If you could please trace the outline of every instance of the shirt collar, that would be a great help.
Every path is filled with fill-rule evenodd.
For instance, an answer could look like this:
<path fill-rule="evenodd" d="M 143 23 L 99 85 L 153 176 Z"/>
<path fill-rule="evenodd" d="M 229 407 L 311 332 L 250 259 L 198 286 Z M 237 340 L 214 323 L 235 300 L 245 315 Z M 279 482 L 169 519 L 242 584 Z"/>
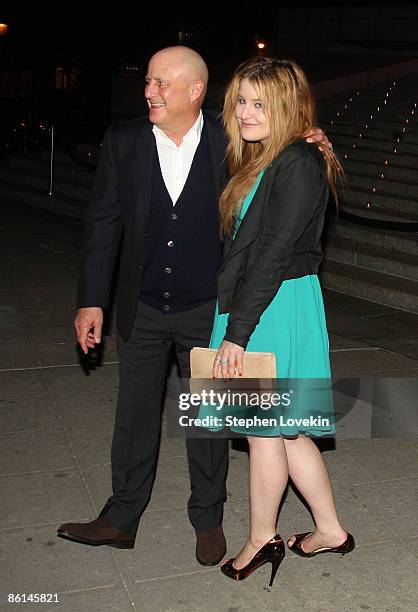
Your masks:
<path fill-rule="evenodd" d="M 195 140 L 198 142 L 200 141 L 201 134 L 203 127 L 203 114 L 201 109 L 199 115 L 196 121 L 183 138 L 182 144 L 186 142 L 186 141 Z M 172 140 L 159 128 L 154 124 L 152 130 L 156 138 L 157 138 L 161 141 L 171 143 L 175 146 Z"/>

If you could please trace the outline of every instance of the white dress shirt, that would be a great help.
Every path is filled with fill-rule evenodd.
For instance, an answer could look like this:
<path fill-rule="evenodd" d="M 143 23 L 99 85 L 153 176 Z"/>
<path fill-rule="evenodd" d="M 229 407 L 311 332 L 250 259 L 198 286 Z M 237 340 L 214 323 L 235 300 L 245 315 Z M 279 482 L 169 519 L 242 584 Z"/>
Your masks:
<path fill-rule="evenodd" d="M 203 115 L 201 110 L 199 117 L 183 138 L 182 143 L 178 146 L 160 129 L 154 124 L 153 131 L 155 137 L 161 171 L 168 192 L 172 200 L 174 206 L 180 195 L 186 182 L 192 163 L 195 153 L 200 141 L 203 124 Z"/>

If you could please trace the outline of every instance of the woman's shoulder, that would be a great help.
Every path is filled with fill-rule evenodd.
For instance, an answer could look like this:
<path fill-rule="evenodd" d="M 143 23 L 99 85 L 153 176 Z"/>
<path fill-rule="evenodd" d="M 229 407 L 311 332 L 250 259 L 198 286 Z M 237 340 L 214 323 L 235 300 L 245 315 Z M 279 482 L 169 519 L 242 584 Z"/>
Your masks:
<path fill-rule="evenodd" d="M 306 166 L 316 167 L 323 172 L 326 172 L 326 163 L 323 154 L 315 143 L 309 143 L 303 139 L 298 139 L 284 148 L 271 164 L 278 169 L 283 169 L 293 162 L 298 161 L 297 165 L 301 167 Z"/>

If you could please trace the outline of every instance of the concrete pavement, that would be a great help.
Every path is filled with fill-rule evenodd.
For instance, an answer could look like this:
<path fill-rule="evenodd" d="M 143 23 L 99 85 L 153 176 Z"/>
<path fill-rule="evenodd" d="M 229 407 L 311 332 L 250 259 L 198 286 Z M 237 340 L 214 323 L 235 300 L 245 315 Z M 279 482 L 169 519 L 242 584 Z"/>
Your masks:
<path fill-rule="evenodd" d="M 56 608 L 63 611 L 212 612 L 240 612 L 256 609 L 298 611 L 415 610 L 418 537 L 416 504 L 418 440 L 416 401 L 418 393 L 418 316 L 331 292 L 325 292 L 334 376 L 360 381 L 351 394 L 342 383 L 338 405 L 341 414 L 336 445 L 323 453 L 333 481 L 338 509 L 345 528 L 353 533 L 357 544 L 355 551 L 345 557 L 324 554 L 309 560 L 287 553 L 273 587 L 268 589 L 269 568 L 263 568 L 239 584 L 225 578 L 217 568 L 202 568 L 194 558 L 194 534 L 185 512 L 189 489 L 184 441 L 163 435 L 158 472 L 150 504 L 142 518 L 134 551 L 87 547 L 57 538 L 56 527 L 66 521 L 92 521 L 110 493 L 110 447 L 117 387 L 117 349 L 114 327 L 106 338 L 100 365 L 87 371 L 81 367 L 73 335 L 72 324 L 83 220 L 3 197 L 0 215 L 0 492 L 0 610 L 27 609 L 29 604 L 7 604 L 7 593 L 57 593 Z M 231 451 L 224 525 L 230 557 L 240 549 L 248 530 L 247 455 L 234 443 Z M 278 529 L 283 537 L 312 528 L 311 516 L 290 487 L 279 517 Z M 172 373 L 167 392 L 168 402 L 175 397 L 176 379 Z M 48 609 L 52 604 L 31 604 Z"/>

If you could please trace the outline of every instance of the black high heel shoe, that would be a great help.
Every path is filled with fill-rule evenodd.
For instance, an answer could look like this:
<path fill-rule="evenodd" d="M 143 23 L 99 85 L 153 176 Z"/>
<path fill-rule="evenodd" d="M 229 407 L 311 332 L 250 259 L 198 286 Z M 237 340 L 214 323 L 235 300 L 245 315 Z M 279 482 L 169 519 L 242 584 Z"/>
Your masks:
<path fill-rule="evenodd" d="M 323 547 L 311 552 L 305 552 L 302 548 L 302 543 L 306 536 L 310 535 L 313 532 L 304 532 L 306 533 L 296 534 L 294 543 L 291 545 L 288 544 L 288 548 L 297 554 L 303 557 L 312 557 L 318 554 L 331 552 L 334 553 L 340 553 L 343 555 L 352 551 L 355 547 L 355 542 L 353 536 L 349 533 L 347 533 L 347 537 L 345 541 L 340 545 L 336 547 Z"/>
<path fill-rule="evenodd" d="M 254 556 L 246 566 L 240 569 L 234 568 L 232 564 L 235 558 L 229 559 L 221 568 L 222 573 L 234 580 L 243 580 L 261 566 L 268 562 L 272 564 L 271 576 L 269 586 L 271 587 L 280 564 L 285 555 L 285 549 L 283 541 L 280 535 L 276 534 L 273 538 L 266 543 Z"/>

